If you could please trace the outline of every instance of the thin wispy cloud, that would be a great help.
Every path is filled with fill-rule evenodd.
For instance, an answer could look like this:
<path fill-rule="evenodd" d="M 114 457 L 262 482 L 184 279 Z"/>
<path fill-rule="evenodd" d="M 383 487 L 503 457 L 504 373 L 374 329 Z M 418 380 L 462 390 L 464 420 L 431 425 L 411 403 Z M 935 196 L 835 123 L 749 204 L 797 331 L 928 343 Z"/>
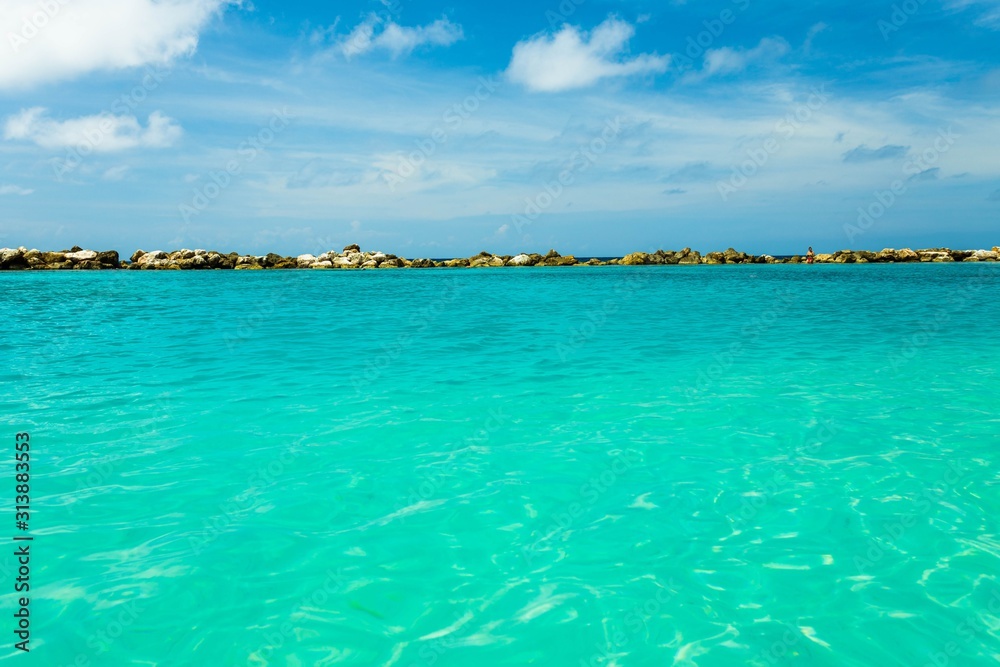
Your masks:
<path fill-rule="evenodd" d="M 752 66 L 763 63 L 771 63 L 787 54 L 791 50 L 788 44 L 783 38 L 770 37 L 761 39 L 758 45 L 750 49 L 724 47 L 707 51 L 704 57 L 704 66 L 699 76 L 703 78 L 741 73 Z"/>
<path fill-rule="evenodd" d="M 506 73 L 510 80 L 536 92 L 557 92 L 589 87 L 604 79 L 666 72 L 671 58 L 654 54 L 644 54 L 631 58 L 625 56 L 629 41 L 635 35 L 635 28 L 625 21 L 610 18 L 588 33 L 575 26 L 566 25 L 554 35 L 540 34 L 516 44 Z"/>
<path fill-rule="evenodd" d="M 886 145 L 876 149 L 869 148 L 865 145 L 861 145 L 843 154 L 843 161 L 847 163 L 861 163 L 893 159 L 900 159 L 906 156 L 910 148 L 909 146 L 895 145 Z"/>
<path fill-rule="evenodd" d="M 811 53 L 815 39 L 820 34 L 828 30 L 830 26 L 824 22 L 820 22 L 815 24 L 811 27 L 803 44 L 802 50 L 807 55 Z"/>
<path fill-rule="evenodd" d="M 62 121 L 51 119 L 46 108 L 36 107 L 24 110 L 6 120 L 3 135 L 6 140 L 30 142 L 47 149 L 76 148 L 85 147 L 86 152 L 104 153 L 120 151 L 138 147 L 161 148 L 173 145 L 182 135 L 182 129 L 175 121 L 159 112 L 151 113 L 145 126 L 134 116 L 105 113 Z"/>
<path fill-rule="evenodd" d="M 108 169 L 104 172 L 101 177 L 102 180 L 110 182 L 118 182 L 124 179 L 127 175 L 130 169 L 127 165 L 122 165 Z"/>
<path fill-rule="evenodd" d="M 722 170 L 714 167 L 707 161 L 701 161 L 697 162 L 691 162 L 672 172 L 663 180 L 667 183 L 688 183 L 707 182 L 712 181 L 720 177 Z"/>
<path fill-rule="evenodd" d="M 995 30 L 1000 30 L 1000 0 L 952 0 L 948 6 L 959 11 L 968 10 L 978 15 L 974 20 L 975 24 L 984 27 Z"/>
<path fill-rule="evenodd" d="M 0 196 L 12 195 L 25 196 L 32 194 L 35 190 L 25 188 L 15 185 L 0 185 Z"/>
<path fill-rule="evenodd" d="M 906 180 L 910 181 L 931 181 L 938 180 L 941 171 L 940 168 L 931 168 L 919 172 L 911 176 Z"/>

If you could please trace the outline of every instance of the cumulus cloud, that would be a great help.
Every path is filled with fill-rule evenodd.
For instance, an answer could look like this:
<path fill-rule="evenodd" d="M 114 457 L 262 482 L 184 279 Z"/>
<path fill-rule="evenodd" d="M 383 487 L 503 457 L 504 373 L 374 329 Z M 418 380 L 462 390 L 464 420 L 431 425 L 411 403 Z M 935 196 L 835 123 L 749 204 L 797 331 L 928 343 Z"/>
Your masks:
<path fill-rule="evenodd" d="M 32 194 L 34 190 L 14 185 L 2 185 L 0 188 L 0 196 L 7 195 L 15 195 L 24 196 Z"/>
<path fill-rule="evenodd" d="M 406 27 L 400 25 L 391 20 L 385 20 L 375 15 L 370 15 L 367 19 L 358 25 L 347 35 L 338 40 L 336 47 L 345 58 L 350 58 L 377 50 L 388 51 L 394 57 L 405 56 L 421 46 L 449 46 L 464 38 L 462 27 L 443 17 L 425 26 Z"/>
<path fill-rule="evenodd" d="M 47 149 L 78 148 L 87 147 L 94 152 L 113 152 L 138 147 L 162 148 L 172 145 L 183 133 L 174 120 L 154 111 L 149 117 L 145 128 L 135 116 L 105 113 L 62 121 L 51 119 L 46 109 L 37 107 L 25 110 L 8 118 L 4 126 L 4 138 L 8 140 L 27 141 Z"/>
<path fill-rule="evenodd" d="M 909 151 L 909 146 L 893 145 L 886 145 L 876 149 L 869 148 L 865 145 L 861 145 L 843 154 L 843 161 L 847 163 L 858 163 L 869 162 L 886 159 L 902 159 Z"/>
<path fill-rule="evenodd" d="M 790 50 L 787 42 L 780 38 L 763 38 L 756 47 L 749 49 L 726 47 L 707 51 L 704 57 L 703 76 L 721 75 L 739 73 L 756 63 L 772 61 L 784 56 Z"/>
<path fill-rule="evenodd" d="M 540 34 L 516 44 L 507 71 L 510 80 L 523 85 L 530 90 L 541 92 L 556 92 L 588 87 L 606 78 L 665 72 L 669 65 L 669 57 L 656 54 L 642 54 L 633 58 L 624 57 L 628 43 L 636 31 L 632 25 L 619 19 L 609 18 L 590 32 L 585 32 L 574 26 L 566 25 L 554 35 Z"/>
<path fill-rule="evenodd" d="M 67 79 L 97 70 L 114 70 L 151 64 L 165 64 L 179 57 L 193 53 L 197 47 L 199 35 L 211 18 L 227 6 L 240 4 L 240 0 L 104 0 L 3 0 L 0 6 L 0 71 L 0 90 L 18 88 Z"/>

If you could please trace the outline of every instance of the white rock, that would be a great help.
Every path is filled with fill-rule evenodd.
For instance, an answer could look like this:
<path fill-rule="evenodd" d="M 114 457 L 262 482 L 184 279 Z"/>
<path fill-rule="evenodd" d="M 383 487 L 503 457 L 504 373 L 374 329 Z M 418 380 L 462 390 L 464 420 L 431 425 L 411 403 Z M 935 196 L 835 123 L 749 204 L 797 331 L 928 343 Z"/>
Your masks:
<path fill-rule="evenodd" d="M 165 251 L 155 250 L 157 251 L 148 252 L 141 256 L 137 261 L 138 264 L 146 264 L 158 260 L 164 260 L 168 259 L 168 255 Z"/>
<path fill-rule="evenodd" d="M 297 257 L 297 263 L 300 268 L 305 268 L 313 265 L 317 263 L 317 258 L 311 254 L 304 254 Z"/>
<path fill-rule="evenodd" d="M 508 261 L 508 265 L 515 266 L 526 266 L 530 264 L 531 258 L 527 255 L 522 253 L 512 258 Z"/>
<path fill-rule="evenodd" d="M 0 251 L 0 263 L 6 263 L 19 255 L 23 254 L 17 249 L 6 248 L 2 248 Z"/>
<path fill-rule="evenodd" d="M 323 261 L 319 261 L 311 265 L 311 269 L 329 269 L 334 267 L 333 263 L 327 260 Z"/>
<path fill-rule="evenodd" d="M 97 252 L 90 250 L 83 250 L 78 252 L 68 253 L 64 256 L 70 260 L 76 262 L 89 261 L 97 258 Z"/>
<path fill-rule="evenodd" d="M 356 262 L 352 262 L 350 258 L 344 257 L 338 257 L 332 260 L 333 265 L 344 267 L 348 267 L 357 266 Z"/>

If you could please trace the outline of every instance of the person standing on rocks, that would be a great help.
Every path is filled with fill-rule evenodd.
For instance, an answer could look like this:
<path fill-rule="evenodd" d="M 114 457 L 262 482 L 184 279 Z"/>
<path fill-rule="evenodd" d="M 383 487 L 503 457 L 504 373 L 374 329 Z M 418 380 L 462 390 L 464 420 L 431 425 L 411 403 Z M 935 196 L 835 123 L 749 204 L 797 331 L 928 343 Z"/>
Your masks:
<path fill-rule="evenodd" d="M 806 257 L 806 263 L 809 264 L 813 264 L 814 262 L 814 252 L 812 247 L 809 247 L 808 250 Z"/>

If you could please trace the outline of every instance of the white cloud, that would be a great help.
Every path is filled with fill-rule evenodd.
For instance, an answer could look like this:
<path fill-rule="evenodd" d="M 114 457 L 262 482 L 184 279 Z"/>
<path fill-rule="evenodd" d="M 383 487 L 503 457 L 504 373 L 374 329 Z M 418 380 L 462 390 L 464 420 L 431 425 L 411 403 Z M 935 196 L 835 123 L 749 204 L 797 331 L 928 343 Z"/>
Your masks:
<path fill-rule="evenodd" d="M 35 190 L 23 188 L 15 185 L 4 185 L 0 187 L 0 196 L 7 195 L 17 195 L 24 196 L 32 194 Z"/>
<path fill-rule="evenodd" d="M 154 64 L 164 64 L 195 51 L 200 33 L 210 19 L 228 5 L 241 4 L 239 0 L 89 0 L 3 0 L 0 6 L 0 70 L 0 89 L 18 88 L 67 79 L 97 70 L 112 70 Z"/>
<path fill-rule="evenodd" d="M 752 49 L 742 49 L 726 47 L 707 51 L 704 58 L 703 76 L 710 76 L 720 74 L 729 74 L 741 72 L 753 63 L 771 61 L 781 57 L 789 52 L 789 45 L 782 38 L 763 38 L 757 46 Z"/>
<path fill-rule="evenodd" d="M 109 169 L 104 172 L 101 178 L 105 181 L 116 182 L 123 180 L 130 170 L 130 167 L 126 165 L 123 165 L 115 167 Z"/>
<path fill-rule="evenodd" d="M 665 72 L 669 64 L 669 57 L 655 54 L 643 54 L 631 59 L 623 58 L 628 43 L 635 31 L 632 24 L 610 17 L 588 34 L 574 26 L 566 25 L 555 35 L 540 34 L 516 44 L 507 71 L 508 78 L 534 91 L 555 92 L 587 87 L 605 78 Z"/>
<path fill-rule="evenodd" d="M 829 29 L 829 25 L 824 22 L 820 22 L 813 25 L 808 32 L 806 39 L 803 45 L 803 51 L 807 54 L 811 53 L 814 40 L 818 35 Z"/>
<path fill-rule="evenodd" d="M 386 21 L 375 15 L 371 15 L 348 34 L 337 42 L 337 48 L 345 58 L 350 58 L 375 50 L 384 50 L 389 52 L 395 57 L 408 54 L 417 48 L 423 46 L 448 46 L 464 38 L 462 27 L 443 17 L 425 26 L 408 27 L 400 25 L 391 20 Z"/>
<path fill-rule="evenodd" d="M 1000 0 L 953 0 L 948 6 L 959 11 L 972 8 L 980 12 L 975 21 L 976 25 L 996 30 L 1000 30 Z"/>
<path fill-rule="evenodd" d="M 46 109 L 37 107 L 28 109 L 8 118 L 4 127 L 4 138 L 8 140 L 30 141 L 41 147 L 50 149 L 90 147 L 87 152 L 113 152 L 138 147 L 160 148 L 172 145 L 182 134 L 182 130 L 176 122 L 158 112 L 152 112 L 145 128 L 135 116 L 105 113 L 62 121 L 51 119 Z"/>

